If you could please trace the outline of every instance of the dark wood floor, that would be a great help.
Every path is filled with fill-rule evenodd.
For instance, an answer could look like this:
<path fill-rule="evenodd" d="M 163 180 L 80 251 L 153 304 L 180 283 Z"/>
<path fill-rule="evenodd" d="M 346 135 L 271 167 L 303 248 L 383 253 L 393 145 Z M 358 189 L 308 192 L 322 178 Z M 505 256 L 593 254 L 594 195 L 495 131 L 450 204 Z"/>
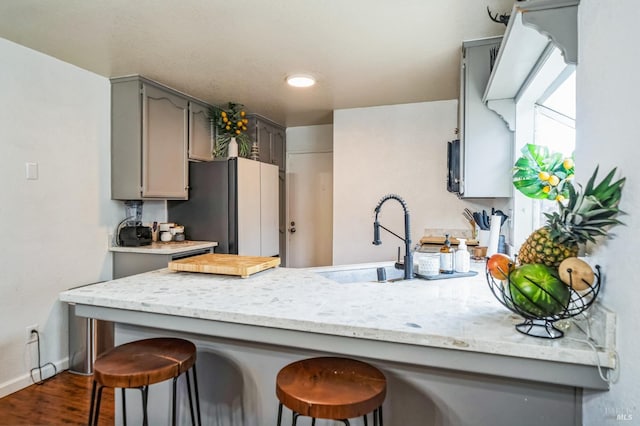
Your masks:
<path fill-rule="evenodd" d="M 0 425 L 7 426 L 30 425 L 28 426 L 78 425 L 87 424 L 91 393 L 92 377 L 74 374 L 64 371 L 40 385 L 34 385 L 0 399 Z M 100 425 L 114 425 L 114 405 L 113 390 L 105 388 L 103 395 L 101 407 Z"/>

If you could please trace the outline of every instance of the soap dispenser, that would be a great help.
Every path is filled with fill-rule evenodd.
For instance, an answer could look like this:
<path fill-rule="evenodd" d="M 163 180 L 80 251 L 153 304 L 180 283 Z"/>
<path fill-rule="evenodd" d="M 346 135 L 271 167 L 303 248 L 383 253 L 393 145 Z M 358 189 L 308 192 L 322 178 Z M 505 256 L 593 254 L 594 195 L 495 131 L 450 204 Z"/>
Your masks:
<path fill-rule="evenodd" d="M 470 268 L 470 254 L 467 248 L 466 243 L 466 239 L 459 238 L 459 243 L 458 248 L 455 253 L 455 272 L 462 273 L 469 272 Z"/>
<path fill-rule="evenodd" d="M 453 250 L 451 246 L 449 238 L 449 234 L 445 234 L 445 240 L 444 244 L 440 249 L 440 274 L 452 274 L 454 271 L 454 255 Z"/>

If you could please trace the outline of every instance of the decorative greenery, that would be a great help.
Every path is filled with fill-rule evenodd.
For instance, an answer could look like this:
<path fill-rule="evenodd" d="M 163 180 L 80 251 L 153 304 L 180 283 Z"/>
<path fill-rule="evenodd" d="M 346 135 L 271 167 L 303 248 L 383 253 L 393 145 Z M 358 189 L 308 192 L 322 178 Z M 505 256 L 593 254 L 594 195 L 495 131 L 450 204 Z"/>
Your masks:
<path fill-rule="evenodd" d="M 615 217 L 622 212 L 619 208 L 622 191 L 626 178 L 613 181 L 617 168 L 612 169 L 600 183 L 595 183 L 600 166 L 597 166 L 584 189 L 578 183 L 578 190 L 572 184 L 568 185 L 569 195 L 566 206 L 560 206 L 559 212 L 545 213 L 551 230 L 550 236 L 554 241 L 576 243 L 596 242 L 594 237 L 607 235 L 608 227 L 624 224 Z"/>
<path fill-rule="evenodd" d="M 578 184 L 577 188 L 570 182 L 566 182 L 568 197 L 565 202 L 557 202 L 557 212 L 545 213 L 546 224 L 532 233 L 521 246 L 518 256 L 518 260 L 521 264 L 538 263 L 556 267 L 566 258 L 578 256 L 579 246 L 588 242 L 596 243 L 596 237 L 605 237 L 609 235 L 609 230 L 613 225 L 624 224 L 617 219 L 618 214 L 625 214 L 619 208 L 622 191 L 626 178 L 622 178 L 614 182 L 613 178 L 617 169 L 611 170 L 603 180 L 596 184 L 599 167 L 596 167 L 585 188 Z"/>
<path fill-rule="evenodd" d="M 555 152 L 550 153 L 547 147 L 531 144 L 527 144 L 521 151 L 523 155 L 516 162 L 513 171 L 513 186 L 529 198 L 563 201 L 569 196 L 570 181 L 574 178 L 574 163 L 573 156 L 565 157 L 560 153 Z"/>
<path fill-rule="evenodd" d="M 209 119 L 216 131 L 214 154 L 215 157 L 226 157 L 229 143 L 234 136 L 238 144 L 238 152 L 240 157 L 249 157 L 252 141 L 249 135 L 246 133 L 247 129 L 248 120 L 242 104 L 229 102 L 226 109 L 220 107 L 214 106 L 209 107 L 208 113 Z"/>

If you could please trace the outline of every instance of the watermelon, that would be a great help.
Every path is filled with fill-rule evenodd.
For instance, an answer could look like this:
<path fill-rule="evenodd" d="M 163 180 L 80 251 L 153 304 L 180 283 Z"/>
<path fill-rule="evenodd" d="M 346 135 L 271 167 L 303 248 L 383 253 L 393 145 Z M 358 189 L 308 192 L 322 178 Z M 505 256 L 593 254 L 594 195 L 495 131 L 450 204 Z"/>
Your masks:
<path fill-rule="evenodd" d="M 570 290 L 559 278 L 556 273 L 555 269 L 542 264 L 525 264 L 515 269 L 509 277 L 509 294 L 514 305 L 524 313 L 534 317 L 549 317 L 564 311 L 569 302 L 570 296 Z"/>

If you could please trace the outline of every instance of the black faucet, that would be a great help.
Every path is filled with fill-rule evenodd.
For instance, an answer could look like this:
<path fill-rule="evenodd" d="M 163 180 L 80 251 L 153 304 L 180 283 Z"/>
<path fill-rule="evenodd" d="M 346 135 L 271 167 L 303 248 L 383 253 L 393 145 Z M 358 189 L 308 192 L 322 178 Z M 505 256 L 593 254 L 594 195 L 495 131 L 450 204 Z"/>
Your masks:
<path fill-rule="evenodd" d="M 374 234 L 373 245 L 379 245 L 382 243 L 380 239 L 380 228 L 382 228 L 393 235 L 404 241 L 405 245 L 404 268 L 404 279 L 413 279 L 413 260 L 411 250 L 410 227 L 410 218 L 408 209 L 404 200 L 396 194 L 390 194 L 383 197 L 378 204 L 375 209 Z M 403 238 L 397 234 L 380 224 L 378 220 L 378 215 L 383 204 L 390 199 L 395 199 L 402 205 L 404 212 L 404 225 L 405 236 Z"/>

